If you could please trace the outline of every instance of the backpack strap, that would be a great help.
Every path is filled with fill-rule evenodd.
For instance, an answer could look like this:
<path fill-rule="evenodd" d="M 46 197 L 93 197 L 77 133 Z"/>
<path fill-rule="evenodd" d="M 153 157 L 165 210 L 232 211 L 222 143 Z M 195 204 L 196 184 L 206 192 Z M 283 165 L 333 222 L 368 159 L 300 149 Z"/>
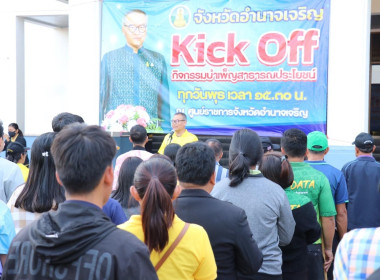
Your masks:
<path fill-rule="evenodd" d="M 185 223 L 185 225 L 182 230 L 179 234 L 176 239 L 165 253 L 164 255 L 155 266 L 155 270 L 158 271 L 163 264 L 170 255 L 175 248 L 181 240 L 187 231 L 190 225 L 189 223 Z"/>

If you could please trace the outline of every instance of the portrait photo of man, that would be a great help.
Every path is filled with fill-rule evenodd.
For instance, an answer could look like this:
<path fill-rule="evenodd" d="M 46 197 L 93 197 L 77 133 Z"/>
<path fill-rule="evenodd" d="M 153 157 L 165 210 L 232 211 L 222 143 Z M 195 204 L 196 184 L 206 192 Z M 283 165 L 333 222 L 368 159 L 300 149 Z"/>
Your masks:
<path fill-rule="evenodd" d="M 143 45 L 147 35 L 148 27 L 148 16 L 143 10 L 135 9 L 125 13 L 122 22 L 122 31 L 126 40 L 126 45 L 122 47 L 108 52 L 104 54 L 101 64 L 99 113 L 100 121 L 104 120 L 105 114 L 123 104 L 144 107 L 151 118 L 159 118 L 169 123 L 170 118 L 169 105 L 169 94 L 166 63 L 163 55 L 159 53 L 145 48 Z M 161 127 L 165 127 L 163 122 Z"/>

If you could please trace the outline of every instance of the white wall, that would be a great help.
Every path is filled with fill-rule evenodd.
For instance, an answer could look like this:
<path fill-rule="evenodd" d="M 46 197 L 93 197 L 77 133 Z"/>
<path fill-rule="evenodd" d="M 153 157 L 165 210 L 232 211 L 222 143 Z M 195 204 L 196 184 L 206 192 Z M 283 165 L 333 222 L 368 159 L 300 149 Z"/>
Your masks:
<path fill-rule="evenodd" d="M 61 88 L 61 84 L 67 84 L 67 62 L 67 52 L 68 31 L 56 29 L 46 30 L 25 24 L 25 37 L 22 29 L 23 23 L 23 17 L 38 15 L 68 15 L 68 5 L 55 0 L 14 0 L 2 2 L 0 12 L 0 79 L 1 83 L 0 98 L 0 117 L 6 125 L 12 122 L 19 122 L 22 130 L 28 135 L 45 132 L 51 121 L 47 108 L 55 106 L 57 111 L 62 103 L 54 89 Z M 23 52 L 23 47 L 20 43 L 24 40 L 26 45 L 25 52 L 26 57 L 25 72 L 25 95 L 25 111 L 26 115 L 24 124 L 24 107 L 16 106 L 17 90 L 23 87 L 23 83 L 17 80 L 17 71 L 22 72 L 19 66 L 24 63 L 20 57 Z M 45 100 L 41 99 L 45 91 L 49 91 L 52 98 Z M 53 54 L 54 50 L 48 47 L 57 48 L 58 53 Z M 58 93 L 66 92 L 62 95 L 67 95 L 67 89 L 58 92 Z M 46 71 L 46 65 L 50 65 L 50 71 Z M 56 65 L 62 66 L 57 70 Z M 35 119 L 39 115 L 39 120 Z"/>
<path fill-rule="evenodd" d="M 330 145 L 350 145 L 357 134 L 363 131 L 368 132 L 369 108 L 369 56 L 371 3 L 370 0 L 331 0 L 329 60 L 328 91 L 328 106 L 327 131 Z"/>
<path fill-rule="evenodd" d="M 55 28 L 44 25 L 27 22 L 25 22 L 25 132 L 30 135 L 38 135 L 44 132 L 51 131 L 51 120 L 58 112 L 65 111 L 70 109 L 70 104 L 67 97 L 68 91 L 69 71 L 68 32 L 68 28 Z"/>
<path fill-rule="evenodd" d="M 101 4 L 101 0 L 70 0 L 70 6 L 69 27 L 70 25 L 69 40 L 70 72 L 70 78 L 68 98 L 70 101 L 70 112 L 78 114 L 83 117 L 86 123 L 91 124 L 99 124 L 99 92 L 100 58 L 100 46 Z"/>

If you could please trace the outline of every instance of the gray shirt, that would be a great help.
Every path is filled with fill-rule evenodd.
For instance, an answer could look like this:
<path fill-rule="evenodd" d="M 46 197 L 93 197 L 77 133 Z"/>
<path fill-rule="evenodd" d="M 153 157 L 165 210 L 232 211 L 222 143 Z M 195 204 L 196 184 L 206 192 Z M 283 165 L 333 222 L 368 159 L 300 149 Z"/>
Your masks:
<path fill-rule="evenodd" d="M 0 157 L 0 199 L 7 203 L 15 189 L 19 186 L 25 183 L 24 182 L 24 181 L 21 170 L 16 164 L 10 161 Z"/>
<path fill-rule="evenodd" d="M 262 252 L 263 256 L 263 264 L 258 272 L 274 275 L 278 275 L 282 274 L 281 268 L 282 262 L 282 254 L 279 245 L 283 246 L 289 244 L 294 233 L 295 223 L 287 197 L 284 191 L 280 186 L 265 178 L 261 173 L 257 175 L 251 175 L 243 180 L 244 181 L 234 188 L 229 186 L 230 179 L 227 178 L 216 184 L 211 194 L 215 197 L 222 200 L 227 201 L 245 210 L 253 236 Z"/>

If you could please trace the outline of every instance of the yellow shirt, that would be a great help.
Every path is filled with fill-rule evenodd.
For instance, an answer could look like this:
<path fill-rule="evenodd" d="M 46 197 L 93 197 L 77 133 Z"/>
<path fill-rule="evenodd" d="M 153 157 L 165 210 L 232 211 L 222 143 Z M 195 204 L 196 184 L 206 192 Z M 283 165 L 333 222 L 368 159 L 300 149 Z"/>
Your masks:
<path fill-rule="evenodd" d="M 157 273 L 160 280 L 183 280 L 192 279 L 207 280 L 216 279 L 217 275 L 217 269 L 212 249 L 206 232 L 200 225 L 190 224 L 190 226 L 185 234 L 174 250 L 166 260 Z M 185 224 L 176 214 L 172 226 L 169 230 L 169 242 L 161 253 L 152 250 L 150 257 L 154 267 L 162 257 L 177 237 L 183 228 Z M 118 226 L 119 228 L 130 232 L 143 242 L 144 242 L 144 235 L 142 227 L 141 215 L 132 215 L 128 221 Z"/>
<path fill-rule="evenodd" d="M 185 144 L 198 141 L 198 140 L 197 136 L 191 133 L 186 130 L 180 137 L 176 136 L 176 135 L 174 132 L 172 136 L 172 140 L 170 143 L 170 137 L 169 139 L 170 134 L 167 134 L 164 139 L 158 151 L 159 154 L 164 154 L 164 151 L 167 145 L 173 143 L 178 144 L 181 146 L 185 145 Z"/>
<path fill-rule="evenodd" d="M 29 169 L 24 165 L 20 163 L 17 163 L 17 164 L 21 170 L 23 178 L 24 178 L 24 182 L 26 182 L 28 177 L 29 171 Z"/>

